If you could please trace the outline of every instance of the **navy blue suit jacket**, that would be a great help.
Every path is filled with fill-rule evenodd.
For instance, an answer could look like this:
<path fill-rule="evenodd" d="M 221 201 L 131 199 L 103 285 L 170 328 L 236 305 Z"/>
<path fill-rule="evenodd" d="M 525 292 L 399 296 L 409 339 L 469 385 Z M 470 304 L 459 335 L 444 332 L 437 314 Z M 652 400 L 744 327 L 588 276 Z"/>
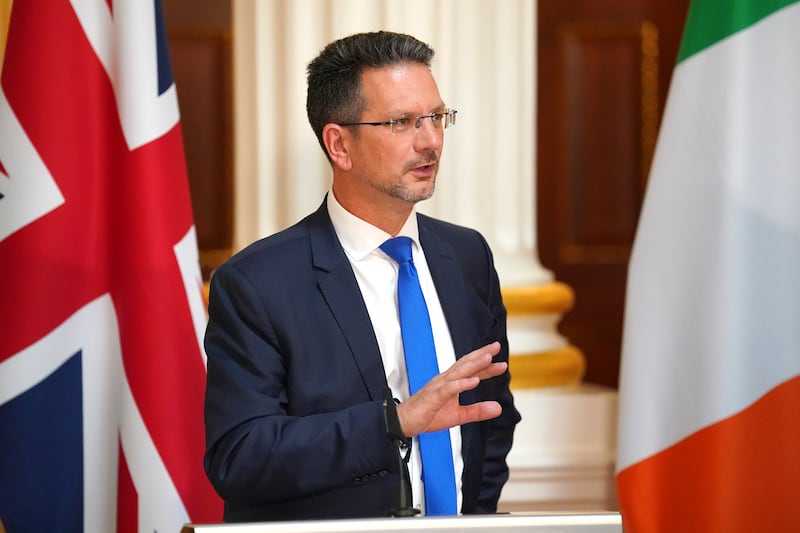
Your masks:
<path fill-rule="evenodd" d="M 379 349 L 355 276 L 336 235 L 324 204 L 318 210 L 291 228 L 254 243 L 221 266 L 212 276 L 205 346 L 209 361 L 205 409 L 206 443 L 205 468 L 211 482 L 225 500 L 225 521 L 250 521 L 379 516 L 397 504 L 399 475 L 398 450 L 387 438 L 382 400 L 387 383 Z M 503 346 L 496 360 L 507 360 L 506 316 L 491 253 L 485 240 L 476 231 L 418 215 L 419 234 L 458 357 L 497 339 Z M 504 414 L 493 420 L 461 426 L 464 467 L 462 481 L 462 513 L 493 513 L 508 474 L 506 456 L 511 446 L 514 426 L 519 420 L 509 388 L 508 372 L 460 395 L 462 405 L 490 399 L 500 402 Z"/>

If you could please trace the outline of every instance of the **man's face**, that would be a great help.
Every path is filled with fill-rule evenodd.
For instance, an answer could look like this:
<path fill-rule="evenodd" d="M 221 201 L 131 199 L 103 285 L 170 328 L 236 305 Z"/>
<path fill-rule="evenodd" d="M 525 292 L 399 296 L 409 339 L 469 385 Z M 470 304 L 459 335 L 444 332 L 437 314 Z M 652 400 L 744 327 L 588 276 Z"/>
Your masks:
<path fill-rule="evenodd" d="M 371 188 L 373 197 L 376 192 L 397 199 L 412 203 L 430 198 L 433 194 L 443 143 L 443 130 L 434 126 L 433 122 L 427 118 L 421 120 L 420 128 L 415 127 L 417 117 L 435 112 L 440 112 L 445 108 L 430 70 L 423 65 L 413 63 L 366 70 L 361 77 L 362 95 L 368 104 L 358 121 L 365 122 L 380 122 L 405 118 L 410 119 L 411 126 L 402 132 L 392 132 L 391 126 L 359 126 L 352 155 L 354 174 L 360 182 L 360 187 Z"/>

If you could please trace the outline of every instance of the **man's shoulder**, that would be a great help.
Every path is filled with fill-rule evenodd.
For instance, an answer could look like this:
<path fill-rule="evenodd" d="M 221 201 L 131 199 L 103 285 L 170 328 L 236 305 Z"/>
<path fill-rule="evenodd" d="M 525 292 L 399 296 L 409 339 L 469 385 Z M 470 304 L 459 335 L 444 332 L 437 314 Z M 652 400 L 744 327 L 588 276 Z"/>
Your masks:
<path fill-rule="evenodd" d="M 231 257 L 226 263 L 240 265 L 254 261 L 258 261 L 267 258 L 285 256 L 287 252 L 290 253 L 294 250 L 302 247 L 304 242 L 308 241 L 308 233 L 306 229 L 299 225 L 295 225 L 276 233 L 259 239 L 251 243 Z"/>
<path fill-rule="evenodd" d="M 311 255 L 311 237 L 314 233 L 324 235 L 331 231 L 329 219 L 318 211 L 309 215 L 300 221 L 287 228 L 253 242 L 235 254 L 226 261 L 226 265 L 234 265 L 241 269 L 246 270 L 253 267 L 262 268 L 263 263 L 268 263 L 274 267 L 280 264 L 301 261 L 308 261 Z"/>
<path fill-rule="evenodd" d="M 452 246 L 459 248 L 466 247 L 487 247 L 486 241 L 480 232 L 473 228 L 442 220 L 418 213 L 418 225 L 420 232 L 420 237 L 425 247 L 426 241 L 432 241 L 439 240 L 447 243 Z"/>

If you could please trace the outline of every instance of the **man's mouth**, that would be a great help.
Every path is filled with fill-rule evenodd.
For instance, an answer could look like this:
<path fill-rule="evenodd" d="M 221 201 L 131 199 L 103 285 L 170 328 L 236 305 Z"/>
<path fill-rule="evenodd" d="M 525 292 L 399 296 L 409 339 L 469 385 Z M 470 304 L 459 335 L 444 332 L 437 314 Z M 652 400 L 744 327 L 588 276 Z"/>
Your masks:
<path fill-rule="evenodd" d="M 419 171 L 427 171 L 434 168 L 437 163 L 437 160 L 431 160 L 422 162 L 410 165 L 410 170 Z"/>
<path fill-rule="evenodd" d="M 418 165 L 411 168 L 411 172 L 418 176 L 422 176 L 426 177 L 430 176 L 434 173 L 435 169 L 435 163 L 427 163 L 425 164 Z"/>

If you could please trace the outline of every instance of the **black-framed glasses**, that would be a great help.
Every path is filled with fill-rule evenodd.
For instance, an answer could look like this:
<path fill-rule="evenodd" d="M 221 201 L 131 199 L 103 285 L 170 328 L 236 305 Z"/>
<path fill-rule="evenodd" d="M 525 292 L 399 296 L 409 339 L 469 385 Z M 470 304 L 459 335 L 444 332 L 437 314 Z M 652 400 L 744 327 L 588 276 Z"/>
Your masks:
<path fill-rule="evenodd" d="M 388 125 L 392 134 L 399 134 L 407 131 L 411 131 L 412 124 L 415 132 L 421 127 L 423 119 L 430 119 L 435 129 L 445 129 L 455 124 L 456 118 L 457 110 L 453 109 L 444 109 L 443 111 L 430 113 L 425 115 L 402 117 L 386 121 L 370 122 L 363 122 L 343 123 L 338 125 L 343 126 L 359 126 L 363 125 L 376 126 L 383 126 Z"/>

